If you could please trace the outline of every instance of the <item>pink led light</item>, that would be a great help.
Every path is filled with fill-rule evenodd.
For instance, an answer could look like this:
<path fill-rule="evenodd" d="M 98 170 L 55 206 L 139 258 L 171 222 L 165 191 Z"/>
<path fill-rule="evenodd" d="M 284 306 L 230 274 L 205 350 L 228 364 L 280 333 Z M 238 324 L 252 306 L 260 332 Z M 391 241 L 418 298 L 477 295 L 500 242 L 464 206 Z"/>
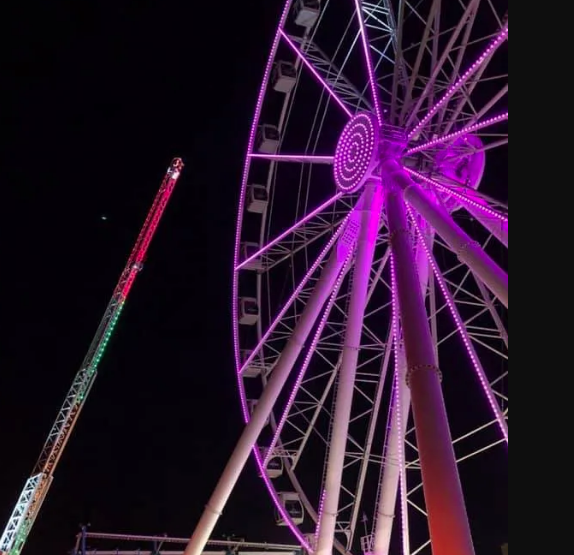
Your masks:
<path fill-rule="evenodd" d="M 291 155 L 269 154 L 254 153 L 250 155 L 252 159 L 257 159 L 278 162 L 310 163 L 313 164 L 331 164 L 335 161 L 333 156 L 307 155 Z"/>
<path fill-rule="evenodd" d="M 239 374 L 242 375 L 251 362 L 252 362 L 286 313 L 305 287 L 307 283 L 323 261 L 328 252 L 334 245 L 343 231 L 351 215 L 348 215 L 341 224 L 337 231 L 328 243 L 317 259 L 282 309 L 254 350 L 250 354 L 246 361 L 242 364 L 237 364 Z M 246 415 L 250 417 L 248 409 Z"/>
<path fill-rule="evenodd" d="M 292 0 L 286 0 L 267 63 L 257 101 L 252 125 L 249 136 L 241 188 L 236 229 L 236 238 L 233 267 L 237 267 L 239 263 L 241 246 L 241 233 L 245 203 L 245 199 L 251 165 L 251 160 L 250 156 L 253 152 L 258 125 L 261 115 L 264 99 L 271 75 L 275 58 L 283 30 L 291 8 Z M 258 449 L 254 449 L 256 461 L 267 488 L 279 512 L 298 541 L 307 549 L 309 544 L 300 532 L 287 513 L 276 493 L 273 485 L 264 470 Z M 234 270 L 232 288 L 232 310 L 234 351 L 236 368 L 241 368 L 239 333 L 239 319 L 237 298 L 239 290 L 239 273 Z M 249 422 L 249 411 L 245 391 L 243 387 L 242 378 L 238 374 L 238 382 L 241 400 L 242 410 L 245 422 Z"/>
<path fill-rule="evenodd" d="M 275 448 L 296 398 L 318 345 L 335 303 L 348 269 L 349 262 L 346 262 L 344 267 L 335 284 L 333 291 L 327 304 L 320 322 L 311 344 L 307 352 L 303 363 L 287 403 L 268 450 L 264 463 L 266 468 L 272 456 L 272 452 Z M 348 261 L 350 261 L 353 253 L 351 250 Z"/>
<path fill-rule="evenodd" d="M 435 146 L 447 143 L 458 138 L 471 134 L 509 119 L 509 112 L 505 112 L 505 113 L 466 127 L 461 130 L 433 140 L 424 144 L 408 150 L 405 155 L 408 156 L 423 151 L 427 150 Z"/>
<path fill-rule="evenodd" d="M 394 256 L 391 251 L 390 261 L 391 275 L 392 305 L 392 325 L 395 354 L 395 395 L 394 399 L 397 423 L 399 435 L 398 448 L 400 471 L 401 507 L 402 540 L 403 550 L 403 555 L 409 555 L 410 551 L 408 529 L 408 487 L 405 462 L 405 451 L 403 443 L 404 426 L 402 413 L 403 411 L 401 393 L 400 354 L 400 324 L 399 305 Z"/>
<path fill-rule="evenodd" d="M 446 186 L 441 184 L 434 180 L 407 167 L 403 167 L 407 172 L 413 176 L 425 182 L 439 190 L 459 200 L 464 204 L 474 207 L 482 211 L 486 214 L 503 222 L 508 224 L 508 217 L 472 199 L 466 195 L 460 193 Z"/>
<path fill-rule="evenodd" d="M 382 126 L 384 122 L 381 107 L 377 85 L 377 81 L 372 59 L 367 31 L 362 12 L 361 0 L 354 0 L 357 17 L 359 22 L 361 39 L 369 78 L 369 83 L 371 91 L 375 112 L 379 126 Z"/>
<path fill-rule="evenodd" d="M 237 272 L 264 254 L 271 248 L 279 243 L 299 228 L 314 218 L 330 206 L 340 199 L 344 194 L 339 193 L 318 207 L 283 233 L 245 260 L 240 263 L 236 268 Z"/>
<path fill-rule="evenodd" d="M 323 489 L 321 495 L 320 501 L 319 508 L 317 523 L 315 531 L 315 545 L 319 545 L 318 544 L 321 528 L 322 516 L 324 512 L 325 503 L 326 495 L 326 491 L 327 490 Z"/>
<path fill-rule="evenodd" d="M 414 225 L 432 268 L 436 280 L 441 290 L 446 301 L 456 326 L 466 348 L 481 385 L 507 444 L 509 439 L 508 427 L 503 413 L 496 399 L 473 344 L 456 306 L 455 300 L 447 286 L 443 276 L 430 249 L 425 236 L 421 231 L 416 218 L 412 212 L 411 208 L 407 206 L 407 210 Z"/>
<path fill-rule="evenodd" d="M 409 134 L 407 138 L 411 139 L 419 133 L 421 129 L 425 127 L 428 122 L 436 115 L 441 108 L 445 106 L 448 102 L 468 81 L 480 68 L 485 61 L 509 38 L 509 26 L 507 21 L 499 33 L 483 53 L 454 84 L 450 86 L 445 94 L 420 122 L 416 126 Z"/>
<path fill-rule="evenodd" d="M 362 187 L 371 175 L 378 162 L 377 149 L 379 141 L 378 125 L 373 114 L 361 113 L 353 118 L 344 129 L 337 145 L 333 169 L 335 182 L 338 188 L 345 193 L 353 193 Z"/>
<path fill-rule="evenodd" d="M 315 68 L 288 35 L 287 35 L 282 28 L 279 33 L 294 52 L 316 79 L 325 89 L 333 99 L 343 110 L 350 119 L 353 115 L 352 113 L 325 79 L 321 76 Z"/>

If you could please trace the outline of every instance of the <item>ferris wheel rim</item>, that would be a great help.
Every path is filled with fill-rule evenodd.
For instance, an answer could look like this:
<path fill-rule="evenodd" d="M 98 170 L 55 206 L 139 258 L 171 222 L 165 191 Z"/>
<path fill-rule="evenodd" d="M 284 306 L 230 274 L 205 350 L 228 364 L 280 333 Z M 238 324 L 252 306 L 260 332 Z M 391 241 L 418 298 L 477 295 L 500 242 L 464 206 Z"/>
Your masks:
<path fill-rule="evenodd" d="M 245 209 L 245 197 L 248 185 L 249 173 L 254 156 L 255 136 L 255 131 L 261 120 L 261 108 L 270 80 L 272 66 L 276 58 L 278 46 L 282 38 L 286 39 L 286 35 L 283 31 L 292 2 L 286 3 L 267 65 L 259 99 L 257 104 L 256 113 L 251 131 L 242 185 L 235 251 L 234 257 L 233 288 L 233 306 L 235 358 L 243 411 L 245 419 L 249 419 L 247 400 L 240 371 L 244 366 L 244 361 L 241 360 L 240 355 L 238 312 L 239 289 L 238 282 L 241 265 L 240 253 L 241 247 L 241 234 L 243 213 Z M 280 512 L 282 507 L 278 494 L 271 482 L 265 479 L 266 472 L 262 471 L 262 475 L 277 507 Z M 466 192 L 460 192 L 453 188 L 449 194 L 454 196 L 458 194 L 460 201 Z M 503 221 L 504 215 L 489 207 L 482 206 L 480 209 L 501 215 Z M 293 530 L 299 540 L 305 543 L 307 539 L 299 532 Z M 260 454 L 256 453 L 257 463 L 263 471 L 262 462 Z M 287 521 L 289 516 L 283 513 L 282 517 Z M 438 183 L 441 187 L 448 188 L 444 183 Z M 469 200 L 479 203 L 476 198 L 469 198 Z M 326 155 L 322 161 L 328 163 Z M 481 196 L 477 192 L 477 198 Z"/>

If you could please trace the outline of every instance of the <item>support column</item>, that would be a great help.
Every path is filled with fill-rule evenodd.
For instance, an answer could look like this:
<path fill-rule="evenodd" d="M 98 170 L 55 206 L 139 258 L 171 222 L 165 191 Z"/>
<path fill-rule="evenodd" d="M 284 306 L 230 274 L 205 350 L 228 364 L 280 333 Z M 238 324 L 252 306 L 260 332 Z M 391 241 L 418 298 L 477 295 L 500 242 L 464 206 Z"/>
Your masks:
<path fill-rule="evenodd" d="M 206 507 L 190 541 L 185 550 L 184 555 L 201 555 L 213 531 L 261 433 L 284 386 L 319 316 L 321 310 L 331 293 L 348 254 L 348 249 L 342 248 L 335 243 L 332 253 L 310 298 L 292 334 L 275 367 L 260 399 L 257 404 L 250 421 L 245 428 Z"/>
<path fill-rule="evenodd" d="M 339 377 L 339 384 L 337 390 L 332 436 L 329 448 L 323 505 L 318 526 L 316 555 L 332 555 L 344 464 L 355 382 L 370 276 L 379 228 L 383 198 L 381 183 L 370 182 L 366 186 L 361 215 L 361 221 L 355 266 L 353 270 L 353 281 Z"/>
<path fill-rule="evenodd" d="M 474 555 L 474 549 L 445 406 L 435 352 L 417 272 L 412 240 L 408 225 L 402 190 L 407 189 L 401 184 L 394 185 L 397 174 L 396 169 L 393 175 L 388 177 L 386 201 L 388 222 L 395 269 L 398 298 L 407 362 L 407 381 L 411 390 L 412 406 L 423 479 L 423 485 L 428 515 L 432 547 L 434 555 Z"/>
<path fill-rule="evenodd" d="M 465 231 L 460 228 L 445 209 L 434 201 L 413 181 L 409 175 L 394 159 L 384 164 L 383 170 L 390 180 L 403 191 L 405 200 L 428 222 L 459 257 L 487 286 L 508 309 L 509 291 L 508 276 Z"/>

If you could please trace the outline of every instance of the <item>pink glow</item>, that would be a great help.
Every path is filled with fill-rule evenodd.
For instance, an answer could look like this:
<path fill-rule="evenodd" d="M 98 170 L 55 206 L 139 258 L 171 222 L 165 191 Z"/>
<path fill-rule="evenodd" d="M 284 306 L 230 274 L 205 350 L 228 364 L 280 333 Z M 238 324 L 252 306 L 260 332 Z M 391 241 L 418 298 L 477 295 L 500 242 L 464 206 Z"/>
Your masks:
<path fill-rule="evenodd" d="M 403 412 L 401 392 L 400 357 L 400 321 L 396 278 L 394 257 L 391 251 L 390 260 L 392 300 L 392 326 L 395 356 L 395 394 L 394 399 L 397 423 L 399 434 L 398 449 L 400 469 L 401 513 L 402 539 L 403 555 L 409 555 L 410 551 L 408 528 L 408 487 L 405 460 L 405 450 L 402 442 L 404 433 Z"/>
<path fill-rule="evenodd" d="M 251 362 L 252 362 L 286 313 L 307 284 L 309 280 L 318 268 L 331 248 L 334 246 L 339 237 L 342 233 L 350 216 L 349 214 L 341 224 L 335 233 L 303 279 L 273 322 L 261 340 L 243 364 L 238 364 L 240 377 Z M 246 415 L 250 416 L 248 410 Z"/>
<path fill-rule="evenodd" d="M 438 112 L 441 108 L 445 106 L 449 101 L 468 81 L 481 67 L 484 62 L 509 38 L 509 25 L 507 21 L 499 33 L 483 53 L 470 67 L 454 84 L 450 86 L 445 94 L 419 123 L 415 127 L 409 134 L 407 138 L 411 139 L 419 133 L 430 121 Z"/>
<path fill-rule="evenodd" d="M 304 225 L 330 206 L 340 199 L 344 194 L 339 193 L 318 207 L 302 219 L 262 248 L 258 251 L 242 262 L 237 266 L 236 271 L 240 270 L 250 263 L 258 258 L 271 248 L 279 243 L 303 225 Z"/>
<path fill-rule="evenodd" d="M 408 150 L 405 154 L 407 156 L 426 150 L 438 145 L 447 143 L 451 141 L 469 134 L 471 134 L 496 124 L 509 120 L 509 112 L 505 112 L 505 113 L 466 127 L 461 130 L 433 140 L 417 147 Z"/>
<path fill-rule="evenodd" d="M 469 205 L 481 210 L 486 214 L 503 222 L 508 224 L 508 217 L 487 206 L 484 205 L 474 200 L 469 197 L 435 181 L 409 168 L 405 167 L 403 169 L 413 176 L 425 182 L 439 190 L 459 200 L 464 204 Z"/>
<path fill-rule="evenodd" d="M 466 348 L 481 385 L 500 428 L 506 443 L 508 443 L 509 435 L 505 417 L 496 399 L 489 382 L 485 374 L 476 351 L 462 319 L 459 313 L 454 299 L 439 268 L 426 240 L 420 229 L 417 219 L 412 212 L 411 208 L 407 206 L 407 209 L 412 220 L 432 268 L 436 280 L 441 290 L 446 301 L 456 326 Z"/>
<path fill-rule="evenodd" d="M 287 20 L 292 2 L 291 0 L 286 0 L 267 63 L 257 101 L 247 146 L 247 154 L 244 167 L 238 211 L 236 230 L 236 241 L 234 251 L 234 268 L 238 267 L 241 248 L 241 233 L 245 204 L 245 199 L 251 164 L 250 156 L 253 152 L 258 125 L 261 115 L 264 99 L 272 71 L 275 58 L 281 38 L 282 30 Z M 254 449 L 256 461 L 264 481 L 277 509 L 298 541 L 307 549 L 308 543 L 291 519 L 279 499 L 271 482 L 264 470 L 258 449 Z M 239 290 L 239 273 L 234 270 L 232 288 L 232 309 L 234 350 L 236 369 L 241 367 L 240 353 L 238 305 L 237 301 Z M 238 374 L 238 382 L 244 419 L 245 423 L 249 421 L 249 410 L 241 376 Z"/>
<path fill-rule="evenodd" d="M 350 119 L 353 115 L 349 109 L 335 92 L 329 84 L 318 72 L 296 45 L 281 28 L 280 34 L 298 57 L 330 95 L 333 99 L 343 110 Z"/>
<path fill-rule="evenodd" d="M 276 430 L 265 460 L 265 466 L 267 466 L 278 441 L 295 400 L 313 357 L 315 353 L 333 307 L 335 303 L 348 268 L 348 261 L 336 282 L 333 291 L 327 304 L 320 322 L 311 344 L 307 352 L 303 363 L 279 423 Z M 350 260 L 353 253 L 352 250 L 348 260 Z"/>
<path fill-rule="evenodd" d="M 137 275 L 142 268 L 151 242 L 176 185 L 184 166 L 183 161 L 179 158 L 175 158 L 171 163 L 156 196 L 132 251 L 125 268 L 121 278 L 117 289 L 114 294 L 119 293 L 124 300 L 127 298 Z"/>
<path fill-rule="evenodd" d="M 333 164 L 334 160 L 333 156 L 303 155 L 296 155 L 266 154 L 254 153 L 250 155 L 252 159 L 267 160 L 267 161 L 282 162 L 310 163 L 319 164 Z"/>
<path fill-rule="evenodd" d="M 354 0 L 357 17 L 359 22 L 361 38 L 366 62 L 374 108 L 379 126 L 382 126 L 384 122 L 377 85 L 376 74 L 373 65 L 367 31 L 362 12 L 362 4 L 361 0 Z"/>

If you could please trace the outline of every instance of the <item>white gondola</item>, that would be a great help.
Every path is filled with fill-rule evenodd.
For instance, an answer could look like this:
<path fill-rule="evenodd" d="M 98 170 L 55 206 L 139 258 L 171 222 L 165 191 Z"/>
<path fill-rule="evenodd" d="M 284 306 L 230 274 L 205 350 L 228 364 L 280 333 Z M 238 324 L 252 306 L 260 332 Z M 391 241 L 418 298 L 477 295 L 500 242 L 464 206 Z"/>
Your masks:
<path fill-rule="evenodd" d="M 278 61 L 274 67 L 272 80 L 274 90 L 278 92 L 287 94 L 293 91 L 296 84 L 297 76 L 297 71 L 295 66 L 293 63 L 282 61 Z"/>
<path fill-rule="evenodd" d="M 299 525 L 303 523 L 305 518 L 305 510 L 299 494 L 294 492 L 283 492 L 279 494 L 280 502 L 295 525 Z M 278 526 L 285 526 L 289 525 L 277 511 L 276 516 L 276 521 Z"/>
<path fill-rule="evenodd" d="M 242 374 L 243 377 L 249 379 L 257 378 L 265 374 L 265 366 L 261 363 L 260 359 L 257 355 L 247 366 L 244 370 Z M 251 355 L 252 351 L 250 350 L 241 350 L 241 360 L 243 364 L 248 360 Z"/>
<path fill-rule="evenodd" d="M 309 29 L 315 26 L 319 18 L 321 10 L 321 4 L 320 0 L 298 0 L 295 7 L 295 23 L 298 25 Z"/>
<path fill-rule="evenodd" d="M 285 467 L 283 458 L 278 455 L 272 455 L 270 458 L 266 467 L 266 472 L 269 478 L 276 479 L 282 476 L 284 472 Z M 267 456 L 268 450 L 267 448 L 261 448 L 261 455 L 264 461 Z"/>
<path fill-rule="evenodd" d="M 258 299 L 246 297 L 240 299 L 239 316 L 239 323 L 242 325 L 249 325 L 251 326 L 257 324 L 260 315 L 259 306 L 257 300 Z"/>
<path fill-rule="evenodd" d="M 241 244 L 241 257 L 240 262 L 248 260 L 254 256 L 260 249 L 259 243 L 249 242 L 245 242 Z M 261 256 L 258 256 L 247 263 L 243 268 L 247 270 L 262 271 L 264 267 L 263 261 Z"/>
<path fill-rule="evenodd" d="M 257 134 L 256 147 L 257 151 L 263 154 L 276 154 L 279 148 L 280 142 L 280 134 L 278 128 L 274 125 L 264 124 L 259 126 Z"/>
<path fill-rule="evenodd" d="M 269 195 L 266 187 L 262 185 L 250 185 L 247 191 L 246 204 L 248 212 L 261 214 L 265 213 L 269 202 Z"/>

